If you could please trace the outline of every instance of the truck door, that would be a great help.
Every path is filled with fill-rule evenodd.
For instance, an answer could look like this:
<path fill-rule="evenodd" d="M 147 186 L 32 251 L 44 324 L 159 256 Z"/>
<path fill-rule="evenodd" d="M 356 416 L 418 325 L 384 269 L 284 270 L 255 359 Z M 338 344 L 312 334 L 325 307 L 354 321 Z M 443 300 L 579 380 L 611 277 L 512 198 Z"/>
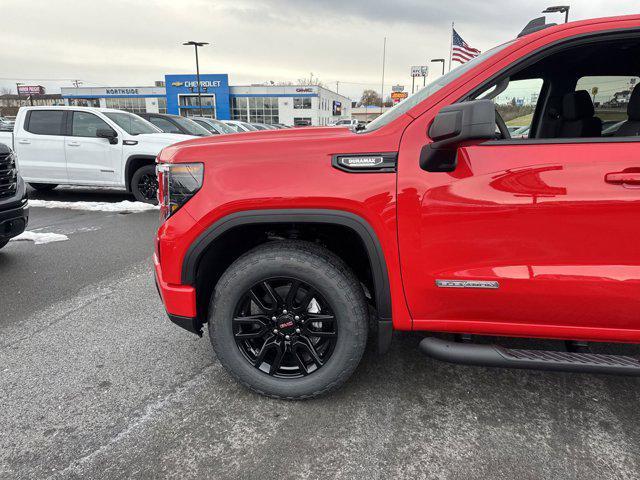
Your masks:
<path fill-rule="evenodd" d="M 640 224 L 636 221 L 640 207 L 640 136 L 583 136 L 558 138 L 497 140 L 459 147 L 457 168 L 450 172 L 428 172 L 421 169 L 418 160 L 432 116 L 412 123 L 403 137 L 399 158 L 398 213 L 400 254 L 407 301 L 414 320 L 420 328 L 493 334 L 584 338 L 587 332 L 591 339 L 606 338 L 623 340 L 630 330 L 640 330 L 640 318 L 635 314 L 640 308 Z M 640 118 L 640 91 L 633 93 Z M 567 125 L 574 123 L 566 107 Z"/>
<path fill-rule="evenodd" d="M 17 125 L 14 145 L 21 175 L 28 182 L 65 183 L 68 179 L 65 155 L 65 139 L 64 135 L 67 112 L 63 110 L 45 109 L 41 110 L 28 110 L 21 125 Z"/>
<path fill-rule="evenodd" d="M 106 122 L 93 113 L 82 111 L 72 111 L 71 114 L 69 134 L 65 138 L 65 145 L 67 168 L 70 183 L 87 184 L 112 185 L 117 184 L 117 173 L 121 161 L 122 149 L 122 140 L 117 138 L 117 144 L 111 144 L 107 138 L 101 138 L 97 136 L 97 131 L 101 129 L 114 130 Z"/>

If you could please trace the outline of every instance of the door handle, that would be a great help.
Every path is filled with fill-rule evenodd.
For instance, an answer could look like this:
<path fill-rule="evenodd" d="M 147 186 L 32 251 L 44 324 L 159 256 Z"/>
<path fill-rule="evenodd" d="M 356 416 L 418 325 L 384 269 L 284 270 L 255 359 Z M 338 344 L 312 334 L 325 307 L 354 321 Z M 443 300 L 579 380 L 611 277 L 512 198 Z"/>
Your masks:
<path fill-rule="evenodd" d="M 605 182 L 613 184 L 625 184 L 640 185 L 640 172 L 613 172 L 605 175 Z"/>
<path fill-rule="evenodd" d="M 72 146 L 80 146 L 80 142 L 76 141 L 69 141 L 67 145 Z"/>
<path fill-rule="evenodd" d="M 21 144 L 29 144 L 31 143 L 30 140 L 25 139 L 22 139 L 18 140 L 18 143 Z"/>

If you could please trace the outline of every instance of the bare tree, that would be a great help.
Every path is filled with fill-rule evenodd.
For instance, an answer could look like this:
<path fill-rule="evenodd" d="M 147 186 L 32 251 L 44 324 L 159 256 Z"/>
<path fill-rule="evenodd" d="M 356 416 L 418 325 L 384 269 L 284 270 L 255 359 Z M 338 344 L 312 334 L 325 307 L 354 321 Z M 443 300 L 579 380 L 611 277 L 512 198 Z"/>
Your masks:
<path fill-rule="evenodd" d="M 3 95 L 12 94 L 13 92 L 11 87 L 3 86 L 4 87 L 0 87 L 0 95 Z"/>
<path fill-rule="evenodd" d="M 324 84 L 319 78 L 315 77 L 315 79 L 312 72 L 311 72 L 309 77 L 307 78 L 300 78 L 296 81 L 298 85 L 311 86 L 315 86 L 324 87 Z"/>
<path fill-rule="evenodd" d="M 381 106 L 382 99 L 378 93 L 374 90 L 370 89 L 363 90 L 363 94 L 359 103 L 360 106 Z"/>

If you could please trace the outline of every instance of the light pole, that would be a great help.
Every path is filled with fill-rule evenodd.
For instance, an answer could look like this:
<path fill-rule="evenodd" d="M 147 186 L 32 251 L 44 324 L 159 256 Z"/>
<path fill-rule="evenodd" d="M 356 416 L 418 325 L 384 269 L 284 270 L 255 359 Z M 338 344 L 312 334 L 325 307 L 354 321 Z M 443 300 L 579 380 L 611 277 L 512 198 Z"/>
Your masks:
<path fill-rule="evenodd" d="M 445 71 L 445 59 L 441 58 L 437 58 L 439 59 L 432 59 L 431 62 L 434 63 L 442 63 L 442 75 L 444 75 Z"/>
<path fill-rule="evenodd" d="M 200 80 L 199 65 L 198 52 L 198 48 L 210 44 L 207 42 L 203 42 L 189 41 L 182 44 L 188 46 L 193 45 L 195 50 L 196 68 L 196 75 L 198 98 L 199 113 L 201 117 L 202 115 L 201 90 Z"/>
<path fill-rule="evenodd" d="M 547 8 L 541 13 L 565 13 L 565 23 L 569 22 L 568 21 L 568 18 L 570 6 L 552 6 Z"/>

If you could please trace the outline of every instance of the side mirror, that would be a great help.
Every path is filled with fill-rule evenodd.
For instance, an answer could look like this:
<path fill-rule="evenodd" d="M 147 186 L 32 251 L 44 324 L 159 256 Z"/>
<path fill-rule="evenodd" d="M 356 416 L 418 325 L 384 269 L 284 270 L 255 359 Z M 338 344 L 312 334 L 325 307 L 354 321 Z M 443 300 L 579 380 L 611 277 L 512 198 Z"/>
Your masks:
<path fill-rule="evenodd" d="M 428 131 L 429 137 L 434 141 L 423 147 L 420 156 L 420 165 L 422 169 L 431 172 L 449 172 L 455 170 L 457 163 L 457 148 L 466 141 L 477 139 L 494 139 L 496 126 L 495 119 L 495 104 L 490 100 L 477 100 L 450 105 L 441 109 L 434 119 Z"/>
<path fill-rule="evenodd" d="M 116 131 L 110 128 L 100 128 L 96 130 L 96 136 L 99 138 L 104 138 L 108 139 L 110 144 L 117 144 L 118 142 L 117 137 L 118 135 Z"/>

